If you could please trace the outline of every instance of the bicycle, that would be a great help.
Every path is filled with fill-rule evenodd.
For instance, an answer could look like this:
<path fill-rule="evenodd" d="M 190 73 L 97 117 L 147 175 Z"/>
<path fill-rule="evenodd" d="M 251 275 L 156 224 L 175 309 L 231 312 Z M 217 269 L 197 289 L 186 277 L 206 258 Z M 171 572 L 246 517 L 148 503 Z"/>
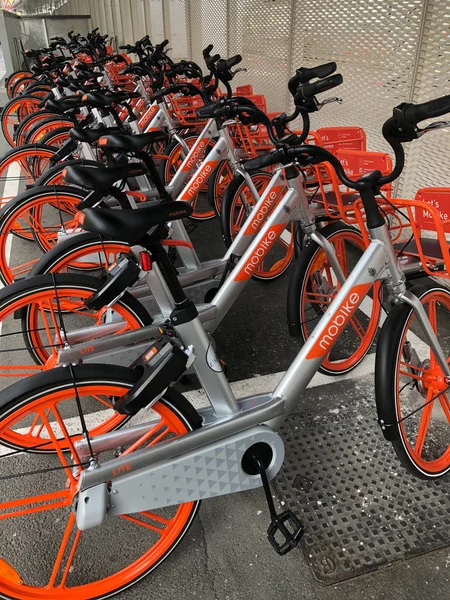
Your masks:
<path fill-rule="evenodd" d="M 419 409 L 429 409 L 450 385 L 450 371 L 447 359 L 421 303 L 423 296 L 406 291 L 404 277 L 398 266 L 389 233 L 375 198 L 380 185 L 399 177 L 404 165 L 404 143 L 431 129 L 418 130 L 418 122 L 450 112 L 450 96 L 418 105 L 400 104 L 383 127 L 383 134 L 396 154 L 394 171 L 384 177 L 376 171 L 350 181 L 337 158 L 322 148 L 304 146 L 271 153 L 275 165 L 281 161 L 292 174 L 300 166 L 327 161 L 332 164 L 344 184 L 360 192 L 372 241 L 316 328 L 315 335 L 307 341 L 272 394 L 235 399 L 193 304 L 186 298 L 160 240 L 166 237 L 165 222 L 192 210 L 187 204 L 145 207 L 146 226 L 136 231 L 134 210 L 122 217 L 124 237 L 142 235 L 142 264 L 154 263 L 149 273 L 170 290 L 172 312 L 159 341 L 148 346 L 135 370 L 102 365 L 68 367 L 43 373 L 12 386 L 0 394 L 0 434 L 18 426 L 38 409 L 47 437 L 44 444 L 55 448 L 61 465 L 38 470 L 47 473 L 50 490 L 58 485 L 57 490 L 38 495 L 32 488 L 16 501 L 0 503 L 5 531 L 17 515 L 46 522 L 52 518 L 52 531 L 62 539 L 45 574 L 41 566 L 37 585 L 31 588 L 24 573 L 9 564 L 18 558 L 14 546 L 9 553 L 5 547 L 0 590 L 11 598 L 22 599 L 38 589 L 41 599 L 54 597 L 105 598 L 135 583 L 161 563 L 185 535 L 197 511 L 201 499 L 262 487 L 265 491 L 270 513 L 269 539 L 276 552 L 283 555 L 297 546 L 302 534 L 301 522 L 292 511 L 275 512 L 269 482 L 281 467 L 284 457 L 284 445 L 276 430 L 295 406 L 328 351 L 375 281 L 386 281 L 397 304 L 382 329 L 376 364 L 376 398 L 380 425 L 386 438 L 392 440 L 402 462 L 417 475 L 434 478 L 442 476 L 450 470 L 450 446 L 431 461 L 422 456 L 420 463 L 405 438 L 405 423 L 412 414 L 404 414 L 390 396 L 384 396 L 387 378 L 394 387 L 392 372 L 382 370 L 392 356 L 407 358 L 400 345 L 413 313 L 418 318 L 433 358 L 441 373 L 434 396 L 429 380 L 427 398 Z M 126 553 L 126 566 L 104 578 L 95 573 L 82 588 L 78 573 L 72 576 L 70 568 L 82 540 L 89 544 L 90 535 L 116 533 L 122 521 L 145 530 L 147 543 L 136 557 Z M 64 424 L 59 404 L 70 398 L 78 401 L 89 394 L 112 398 L 116 412 L 130 415 L 147 406 L 160 419 L 96 437 L 89 436 L 80 410 L 82 436 L 72 437 Z M 241 286 L 256 257 L 268 250 L 275 231 L 289 218 L 285 212 L 275 210 L 244 256 L 231 278 Z M 191 362 L 211 402 L 211 407 L 196 412 L 171 386 Z M 101 231 L 119 226 L 105 214 L 88 208 L 84 212 L 86 225 Z M 66 517 L 59 526 L 52 517 L 57 508 L 65 508 Z M 61 450 L 61 435 L 70 449 L 70 457 Z M 156 540 L 149 542 L 148 531 L 156 533 Z M 155 227 L 151 235 L 147 233 L 150 222 Z M 158 510 L 171 505 L 169 513 Z M 92 553 L 87 553 L 92 571 Z M 33 477 L 33 471 L 20 475 Z M 18 477 L 17 471 L 5 476 Z M 422 367 L 410 365 L 416 372 Z"/>

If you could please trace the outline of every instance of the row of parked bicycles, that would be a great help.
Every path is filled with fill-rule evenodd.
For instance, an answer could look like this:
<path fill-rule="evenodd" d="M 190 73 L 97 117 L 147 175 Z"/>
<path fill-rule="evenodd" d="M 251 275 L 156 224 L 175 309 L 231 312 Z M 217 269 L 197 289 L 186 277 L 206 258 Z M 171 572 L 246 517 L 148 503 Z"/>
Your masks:
<path fill-rule="evenodd" d="M 131 586 L 159 565 L 178 545 L 194 519 L 202 499 L 263 486 L 270 515 L 268 539 L 280 555 L 296 547 L 304 530 L 292 511 L 276 512 L 269 483 L 283 465 L 284 443 L 277 432 L 317 371 L 337 376 L 356 368 L 376 342 L 375 395 L 378 424 L 402 463 L 413 475 L 434 480 L 450 470 L 450 405 L 448 247 L 450 189 L 422 188 L 413 199 L 394 198 L 392 184 L 404 170 L 404 144 L 450 124 L 438 120 L 419 129 L 420 122 L 450 113 L 450 96 L 419 104 L 400 103 L 383 125 L 383 136 L 394 155 L 367 151 L 365 131 L 358 127 L 310 128 L 310 116 L 338 98 L 323 99 L 323 94 L 344 84 L 334 62 L 297 70 L 288 82 L 292 113 L 267 113 L 265 98 L 247 85 L 231 88 L 242 56 L 223 59 L 210 46 L 203 51 L 204 69 L 192 61 L 174 62 L 167 53 L 168 41 L 154 45 L 147 36 L 115 55 L 97 29 L 85 37 L 54 38 L 49 48 L 25 51 L 31 68 L 11 74 L 6 83 L 9 100 L 1 114 L 2 133 L 11 148 L 0 161 L 0 176 L 5 189 L 0 214 L 0 322 L 3 387 L 0 402 L 2 548 L 0 554 L 0 597 L 17 599 L 106 598 Z M 235 398 L 212 336 L 252 277 L 264 284 L 288 271 L 287 318 L 290 334 L 301 341 L 301 350 L 272 394 Z M 218 218 L 225 244 L 223 257 L 201 261 L 190 238 L 194 226 Z M 195 409 L 174 386 L 182 376 L 196 376 L 210 403 Z"/>

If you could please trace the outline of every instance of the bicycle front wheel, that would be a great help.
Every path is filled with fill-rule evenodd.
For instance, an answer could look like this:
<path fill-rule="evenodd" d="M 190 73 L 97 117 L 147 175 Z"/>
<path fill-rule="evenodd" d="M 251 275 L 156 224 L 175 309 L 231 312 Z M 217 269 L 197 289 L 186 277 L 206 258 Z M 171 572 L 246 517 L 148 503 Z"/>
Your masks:
<path fill-rule="evenodd" d="M 0 437 L 25 427 L 39 415 L 39 424 L 46 444 L 54 450 L 47 456 L 3 457 L 2 476 L 20 477 L 15 485 L 4 485 L 0 491 L 0 517 L 2 521 L 2 533 L 0 581 L 0 597 L 16 600 L 96 600 L 107 598 L 128 588 L 155 569 L 177 546 L 188 530 L 198 510 L 199 500 L 136 514 L 107 517 L 101 526 L 83 532 L 77 529 L 73 508 L 76 504 L 78 482 L 82 470 L 88 466 L 78 455 L 74 443 L 82 434 L 77 408 L 77 397 L 85 408 L 93 398 L 99 397 L 108 402 L 121 397 L 136 383 L 140 375 L 134 370 L 106 365 L 87 365 L 73 368 L 74 379 L 69 369 L 57 369 L 28 380 L 26 386 L 13 386 L 0 395 Z M 200 417 L 182 395 L 171 389 L 145 414 L 150 426 L 134 444 L 120 448 L 121 456 L 169 441 L 200 427 Z M 100 463 L 113 459 L 113 450 L 98 454 Z M 133 540 L 124 545 L 122 540 Z"/>
<path fill-rule="evenodd" d="M 450 471 L 450 389 L 435 354 L 426 338 L 413 309 L 406 303 L 393 308 L 384 324 L 377 347 L 375 378 L 375 389 L 378 414 L 386 438 L 392 442 L 395 451 L 403 466 L 418 477 L 429 479 L 441 477 Z M 418 286 L 411 290 L 419 299 L 427 314 L 432 328 L 437 337 L 445 356 L 450 363 L 450 338 L 449 334 L 450 312 L 450 291 L 432 282 L 425 286 Z"/>
<path fill-rule="evenodd" d="M 308 340 L 314 329 L 341 287 L 334 270 L 322 248 L 316 242 L 310 242 L 299 254 L 294 265 L 288 288 L 288 322 L 291 335 L 304 343 Z M 320 371 L 328 375 L 339 375 L 351 371 L 363 360 L 369 350 L 377 332 L 381 306 L 378 297 L 381 283 L 377 282 L 342 331 L 340 336 L 322 363 Z M 329 225 L 321 230 L 321 234 L 332 244 L 345 278 L 349 275 L 364 251 L 366 246 L 361 234 L 354 228 L 338 222 Z"/>

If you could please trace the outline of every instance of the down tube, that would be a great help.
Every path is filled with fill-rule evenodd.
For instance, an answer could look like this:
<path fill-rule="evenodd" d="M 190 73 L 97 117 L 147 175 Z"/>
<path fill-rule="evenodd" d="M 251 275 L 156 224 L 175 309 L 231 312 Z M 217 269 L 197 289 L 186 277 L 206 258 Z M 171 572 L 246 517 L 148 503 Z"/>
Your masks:
<path fill-rule="evenodd" d="M 273 399 L 284 399 L 286 406 L 286 414 L 269 423 L 273 427 L 278 428 L 297 405 L 301 397 L 323 360 L 339 337 L 345 326 L 353 315 L 364 298 L 384 271 L 386 257 L 384 245 L 377 241 L 372 241 L 325 313 L 285 374 L 273 393 Z"/>
<path fill-rule="evenodd" d="M 295 217 L 294 212 L 297 201 L 297 193 L 290 188 L 276 207 L 236 265 L 214 298 L 214 304 L 217 310 L 214 325 L 214 330 L 219 324 L 242 291 L 264 257 L 279 237 L 289 222 Z M 250 220 L 258 210 L 254 210 L 250 216 Z"/>

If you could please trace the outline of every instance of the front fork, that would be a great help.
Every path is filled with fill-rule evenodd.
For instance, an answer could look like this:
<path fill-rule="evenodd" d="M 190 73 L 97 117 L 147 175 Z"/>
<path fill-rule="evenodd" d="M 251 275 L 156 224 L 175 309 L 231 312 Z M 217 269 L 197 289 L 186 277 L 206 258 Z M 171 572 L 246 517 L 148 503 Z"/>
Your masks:
<path fill-rule="evenodd" d="M 426 339 L 429 344 L 448 383 L 450 383 L 450 369 L 445 355 L 435 333 L 424 308 L 419 298 L 406 289 L 405 278 L 399 266 L 397 257 L 394 250 L 387 224 L 370 230 L 370 237 L 382 242 L 386 250 L 385 277 L 384 277 L 392 291 L 394 303 L 405 303 L 412 308 L 418 320 Z"/>

